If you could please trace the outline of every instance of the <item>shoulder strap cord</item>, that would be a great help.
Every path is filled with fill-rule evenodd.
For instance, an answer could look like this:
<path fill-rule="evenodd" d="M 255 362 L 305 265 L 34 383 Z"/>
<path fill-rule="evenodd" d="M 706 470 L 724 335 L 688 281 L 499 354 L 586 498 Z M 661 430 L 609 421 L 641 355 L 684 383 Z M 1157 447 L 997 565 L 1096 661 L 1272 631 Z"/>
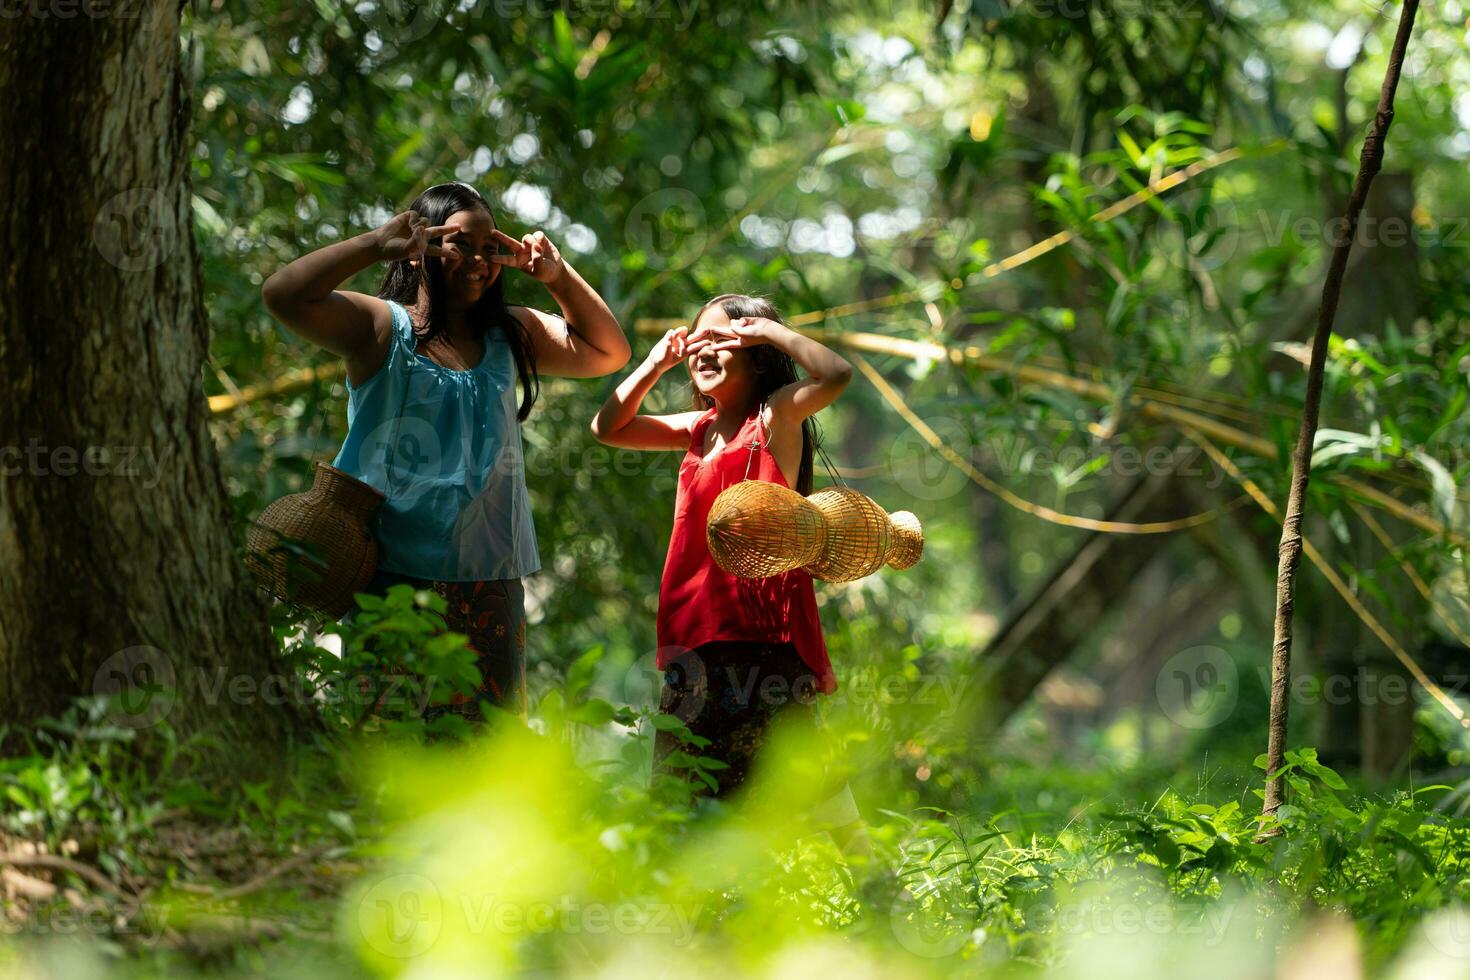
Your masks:
<path fill-rule="evenodd" d="M 757 435 L 751 441 L 746 470 L 743 479 L 748 480 L 751 466 L 758 450 L 763 447 L 769 445 L 769 431 L 765 432 L 767 437 L 763 442 L 760 437 L 762 429 L 765 425 L 764 414 L 767 406 L 764 400 L 758 407 L 756 415 L 757 426 Z"/>
<path fill-rule="evenodd" d="M 758 449 L 769 444 L 769 429 L 766 427 L 766 439 L 763 443 L 759 437 L 761 431 L 765 424 L 764 414 L 767 407 L 766 403 L 762 402 L 757 413 L 757 438 L 752 440 L 744 479 L 749 479 L 750 466 Z M 846 486 L 846 482 L 838 473 L 824 449 L 819 444 L 815 446 L 815 452 L 819 455 L 834 485 Z"/>
<path fill-rule="evenodd" d="M 815 452 L 820 458 L 832 481 L 833 485 L 844 487 L 848 486 L 845 480 L 838 472 L 825 450 L 820 444 L 815 444 Z"/>
<path fill-rule="evenodd" d="M 398 442 L 407 398 L 411 385 L 412 373 L 417 355 L 415 350 L 417 338 L 413 328 L 412 317 L 405 308 L 404 313 L 409 322 L 409 337 L 406 345 L 407 357 L 407 370 L 393 431 L 385 457 L 385 494 L 391 499 L 399 489 L 394 478 L 393 462 L 399 447 Z M 393 323 L 392 328 L 395 340 L 397 340 L 397 318 L 393 308 L 394 302 L 389 300 Z M 392 346 L 388 358 L 392 357 Z"/>

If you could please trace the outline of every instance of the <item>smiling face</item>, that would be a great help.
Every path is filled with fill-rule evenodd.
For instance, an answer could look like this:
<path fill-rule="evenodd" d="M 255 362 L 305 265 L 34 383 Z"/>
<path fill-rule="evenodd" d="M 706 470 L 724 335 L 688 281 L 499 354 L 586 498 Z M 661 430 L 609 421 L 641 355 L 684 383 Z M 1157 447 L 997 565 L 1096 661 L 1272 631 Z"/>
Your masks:
<path fill-rule="evenodd" d="M 731 403 L 744 399 L 756 384 L 753 360 L 748 350 L 729 350 L 711 351 L 706 349 L 689 356 L 685 361 L 697 392 L 718 402 Z M 728 326 L 731 318 L 718 303 L 702 310 L 689 331 L 691 336 L 704 326 Z"/>
<path fill-rule="evenodd" d="M 495 227 L 493 217 L 484 208 L 454 212 L 442 223 L 456 226 L 458 230 L 446 234 L 441 242 L 456 247 L 460 255 L 458 264 L 448 260 L 442 262 L 446 286 L 451 302 L 460 307 L 467 307 L 475 304 L 500 275 L 501 267 L 489 259 L 502 250 L 491 234 Z"/>

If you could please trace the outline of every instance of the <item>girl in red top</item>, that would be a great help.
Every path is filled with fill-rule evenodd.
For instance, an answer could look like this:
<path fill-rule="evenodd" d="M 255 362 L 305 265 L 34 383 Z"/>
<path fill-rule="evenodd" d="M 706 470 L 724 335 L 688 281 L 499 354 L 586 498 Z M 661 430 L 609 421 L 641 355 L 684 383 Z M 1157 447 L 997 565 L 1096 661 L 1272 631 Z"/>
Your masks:
<path fill-rule="evenodd" d="M 699 752 L 729 766 L 715 772 L 721 797 L 741 784 L 773 718 L 778 712 L 796 728 L 815 732 L 815 693 L 831 693 L 836 685 L 821 631 L 811 576 L 802 569 L 754 581 L 733 576 L 714 563 L 706 545 L 706 521 L 711 504 L 723 489 L 746 478 L 771 481 L 807 494 L 812 488 L 815 440 L 810 417 L 835 399 L 850 381 L 852 365 L 828 348 L 785 327 L 775 307 L 764 299 L 731 294 L 713 298 L 698 312 L 692 327 L 669 330 L 635 371 L 619 385 L 592 422 L 592 432 L 605 444 L 636 449 L 685 451 L 679 474 L 674 524 L 660 590 L 657 666 L 665 672 L 659 707 L 711 742 Z M 683 360 L 692 380 L 694 410 L 674 415 L 639 415 L 638 407 L 661 375 Z M 676 747 L 668 733 L 659 732 L 654 746 L 657 760 Z"/>

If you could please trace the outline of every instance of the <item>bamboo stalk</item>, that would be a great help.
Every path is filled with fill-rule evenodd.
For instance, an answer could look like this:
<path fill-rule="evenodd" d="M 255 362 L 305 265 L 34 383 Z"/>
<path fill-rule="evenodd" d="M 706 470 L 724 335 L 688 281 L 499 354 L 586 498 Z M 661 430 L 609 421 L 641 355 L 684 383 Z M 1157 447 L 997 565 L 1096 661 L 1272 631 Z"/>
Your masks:
<path fill-rule="evenodd" d="M 1444 691 L 1368 609 L 1329 560 L 1304 536 L 1301 541 L 1307 557 L 1320 571 L 1348 606 L 1395 656 L 1429 695 L 1434 698 L 1461 727 L 1470 730 L 1470 719 L 1449 694 Z M 1185 429 L 1184 434 L 1196 443 L 1245 490 L 1263 511 L 1279 523 L 1282 519 L 1281 512 L 1274 502 L 1205 436 L 1196 431 Z"/>
<path fill-rule="evenodd" d="M 968 364 L 1008 375 L 1020 381 L 1063 390 L 1097 401 L 1112 402 L 1116 392 L 1107 385 L 1052 369 L 984 353 L 978 346 L 950 347 L 930 341 L 922 341 L 871 333 L 808 327 L 797 331 L 834 347 L 913 360 L 943 360 L 958 364 Z M 1145 418 L 1183 428 L 1193 428 L 1208 435 L 1214 440 L 1271 461 L 1281 456 L 1275 443 L 1200 413 L 1157 401 L 1136 392 L 1127 400 L 1129 407 Z M 1342 474 L 1332 474 L 1327 479 L 1428 533 L 1462 547 L 1470 547 L 1470 539 L 1407 504 L 1363 482 Z M 686 321 L 664 318 L 635 320 L 634 329 L 637 334 L 658 335 Z"/>
<path fill-rule="evenodd" d="M 233 411 L 259 400 L 291 393 L 334 378 L 342 371 L 341 361 L 333 361 L 313 368 L 303 368 L 291 371 L 267 382 L 238 389 L 237 393 L 209 396 L 208 403 L 211 414 L 221 414 Z"/>
<path fill-rule="evenodd" d="M 853 359 L 858 369 L 876 389 L 893 410 L 939 454 L 963 472 L 975 483 L 1018 510 L 1057 525 L 1114 534 L 1143 534 L 1170 533 L 1207 523 L 1243 503 L 1248 497 L 1244 495 L 1224 505 L 1184 517 L 1164 521 L 1144 522 L 1103 520 L 1063 513 L 1023 498 L 978 470 L 972 463 L 943 442 L 942 438 L 917 415 L 898 392 L 861 356 L 853 352 Z"/>
<path fill-rule="evenodd" d="M 1364 523 L 1397 563 L 1416 589 L 1447 628 L 1463 646 L 1470 648 L 1470 636 L 1459 624 L 1455 615 L 1436 599 L 1430 586 L 1403 554 L 1403 549 L 1396 545 L 1372 513 L 1358 501 L 1349 501 L 1349 506 Z"/>
<path fill-rule="evenodd" d="M 1303 549 L 1302 521 L 1320 407 L 1326 356 L 1342 282 L 1363 205 L 1372 182 L 1381 167 L 1384 145 L 1393 117 L 1394 99 L 1419 0 L 1405 0 L 1385 75 L 1375 117 L 1360 154 L 1360 165 L 1346 208 L 1345 220 L 1334 241 L 1312 344 L 1300 430 L 1293 455 L 1291 483 L 1283 521 L 1278 556 L 1276 613 L 1273 635 L 1271 701 L 1268 728 L 1267 773 L 1262 816 L 1273 817 L 1284 800 L 1283 779 L 1277 774 L 1284 765 L 1289 713 L 1289 691 L 1296 573 Z"/>

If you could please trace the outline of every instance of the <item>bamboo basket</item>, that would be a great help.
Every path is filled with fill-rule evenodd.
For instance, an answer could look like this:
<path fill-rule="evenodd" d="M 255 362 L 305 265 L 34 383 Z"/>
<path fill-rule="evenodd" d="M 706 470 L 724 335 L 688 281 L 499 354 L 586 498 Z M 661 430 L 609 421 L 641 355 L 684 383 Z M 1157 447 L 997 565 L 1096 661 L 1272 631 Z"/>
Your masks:
<path fill-rule="evenodd" d="M 354 595 L 367 587 L 377 567 L 378 546 L 368 530 L 372 518 L 385 498 L 377 489 L 326 463 L 317 462 L 313 486 L 307 491 L 282 497 L 266 507 L 248 533 L 246 563 L 267 591 L 278 597 L 339 618 L 353 607 Z M 297 550 L 298 544 L 312 554 L 304 555 Z"/>
<path fill-rule="evenodd" d="M 830 487 L 812 494 L 808 499 L 827 519 L 827 546 L 817 560 L 807 565 L 807 570 L 815 577 L 834 582 L 852 581 L 874 573 L 885 564 L 889 548 L 891 527 L 887 513 L 869 497 L 849 487 Z"/>
<path fill-rule="evenodd" d="M 744 480 L 725 489 L 716 499 L 709 512 L 706 533 L 710 554 L 721 568 L 741 578 L 762 578 L 799 568 L 819 558 L 827 544 L 828 531 L 824 515 L 809 500 L 793 490 L 768 481 Z"/>
<path fill-rule="evenodd" d="M 785 487 L 765 481 L 746 480 L 724 489 L 711 506 L 705 535 L 711 556 L 722 569 L 741 578 L 762 578 L 801 568 L 815 577 L 834 582 L 846 582 L 867 576 L 885 565 L 901 571 L 915 565 L 923 554 L 923 531 L 917 516 L 905 510 L 889 515 L 875 501 L 848 487 L 830 487 L 806 498 Z"/>
<path fill-rule="evenodd" d="M 888 515 L 891 527 L 889 550 L 886 562 L 888 566 L 897 570 L 905 570 L 916 564 L 922 556 L 924 543 L 922 527 L 916 515 L 908 511 L 899 511 Z"/>

